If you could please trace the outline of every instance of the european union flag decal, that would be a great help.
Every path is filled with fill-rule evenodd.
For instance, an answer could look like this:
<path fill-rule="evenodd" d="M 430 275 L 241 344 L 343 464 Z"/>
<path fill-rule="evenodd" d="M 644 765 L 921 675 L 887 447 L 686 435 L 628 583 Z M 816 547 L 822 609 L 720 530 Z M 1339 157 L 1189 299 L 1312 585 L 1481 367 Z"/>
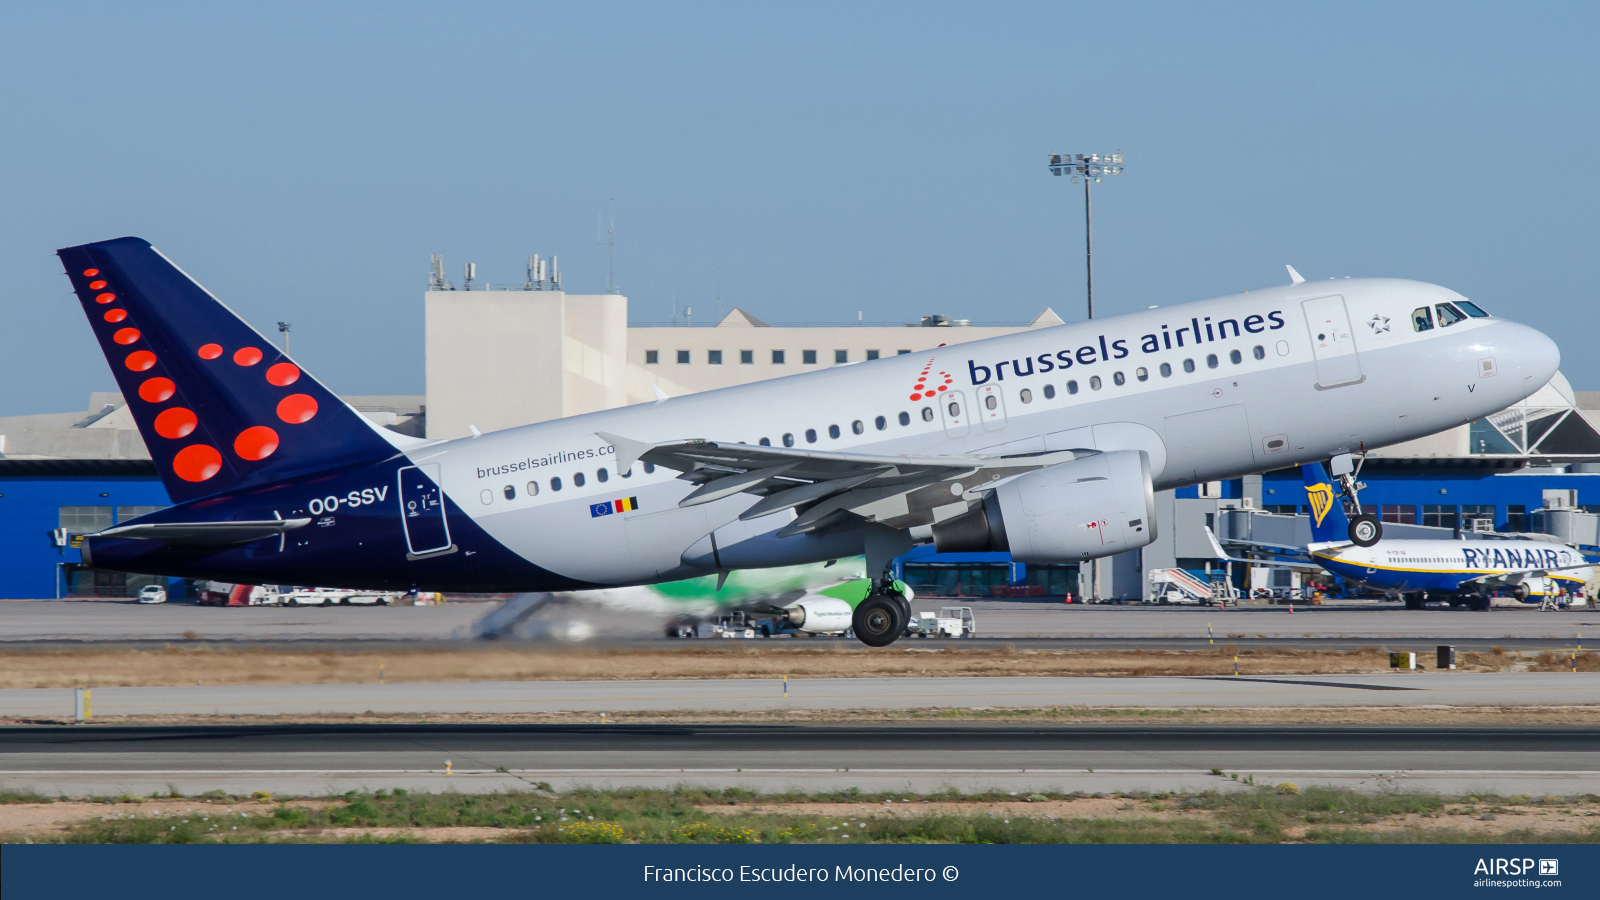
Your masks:
<path fill-rule="evenodd" d="M 609 501 L 590 505 L 591 517 L 598 517 L 613 514 L 613 507 Z"/>

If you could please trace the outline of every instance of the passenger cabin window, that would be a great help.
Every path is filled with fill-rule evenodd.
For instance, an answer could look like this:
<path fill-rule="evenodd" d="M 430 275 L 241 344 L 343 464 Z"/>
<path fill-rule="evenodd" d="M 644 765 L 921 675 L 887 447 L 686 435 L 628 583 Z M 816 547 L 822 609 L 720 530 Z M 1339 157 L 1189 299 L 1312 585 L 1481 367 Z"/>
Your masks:
<path fill-rule="evenodd" d="M 1147 381 L 1149 377 L 1148 370 L 1144 367 L 1139 367 L 1136 371 L 1136 378 L 1141 382 Z"/>
<path fill-rule="evenodd" d="M 1418 308 L 1412 312 L 1411 319 L 1414 331 L 1419 332 L 1430 330 L 1434 327 L 1430 310 L 1427 306 Z"/>
<path fill-rule="evenodd" d="M 926 422 L 932 422 L 934 418 L 934 414 L 931 407 L 923 407 L 921 411 L 921 417 Z"/>
<path fill-rule="evenodd" d="M 1209 368 L 1217 368 L 1219 364 L 1218 357 L 1214 354 L 1208 354 L 1206 358 L 1206 363 Z"/>
<path fill-rule="evenodd" d="M 1043 387 L 1043 394 L 1046 399 L 1053 399 L 1056 395 L 1056 390 L 1054 386 L 1055 385 L 1047 384 Z"/>
<path fill-rule="evenodd" d="M 602 468 L 596 471 L 597 480 L 602 483 L 609 481 L 609 473 L 607 469 Z"/>
<path fill-rule="evenodd" d="M 645 474 L 653 474 L 656 468 L 655 464 L 649 462 L 645 462 L 644 469 Z"/>
<path fill-rule="evenodd" d="M 526 493 L 530 496 L 536 496 L 539 492 L 539 486 L 537 481 L 529 481 L 526 486 Z"/>
<path fill-rule="evenodd" d="M 903 411 L 898 414 L 898 421 L 901 426 L 908 426 L 910 421 L 910 417 L 909 413 Z"/>
<path fill-rule="evenodd" d="M 1254 346 L 1252 351 L 1253 357 L 1257 360 L 1263 360 L 1265 357 L 1265 348 L 1261 345 Z"/>
<path fill-rule="evenodd" d="M 828 426 L 828 434 L 831 439 L 838 439 L 841 434 L 841 430 L 837 424 Z"/>
<path fill-rule="evenodd" d="M 955 402 L 949 403 L 947 408 L 949 415 L 953 418 L 958 418 L 960 415 L 960 408 L 959 404 Z"/>
<path fill-rule="evenodd" d="M 1458 308 L 1467 313 L 1468 316 L 1476 318 L 1488 317 L 1490 315 L 1471 301 L 1462 300 L 1455 303 Z"/>
<path fill-rule="evenodd" d="M 1069 395 L 1076 395 L 1079 391 L 1078 383 L 1074 380 L 1070 380 L 1065 384 Z"/>
<path fill-rule="evenodd" d="M 559 492 L 562 488 L 562 482 L 560 477 L 552 477 L 550 480 L 550 484 L 551 490 Z"/>
<path fill-rule="evenodd" d="M 887 421 L 885 417 L 880 415 L 875 418 L 874 423 L 876 430 L 882 431 L 886 429 L 887 425 Z"/>
<path fill-rule="evenodd" d="M 1118 371 L 1113 374 L 1113 380 L 1116 385 L 1121 386 L 1125 385 L 1126 381 L 1124 373 L 1120 371 Z"/>
<path fill-rule="evenodd" d="M 1436 304 L 1435 309 L 1437 313 L 1439 323 L 1441 327 L 1447 327 L 1454 324 L 1459 321 L 1463 320 L 1465 316 L 1451 304 Z"/>
<path fill-rule="evenodd" d="M 659 363 L 659 350 L 647 350 L 645 353 L 645 363 L 648 365 Z"/>
<path fill-rule="evenodd" d="M 984 403 L 987 409 L 991 410 L 995 410 L 998 404 L 996 396 L 994 394 L 990 394 L 985 397 Z M 955 404 L 952 404 L 952 410 L 955 409 Z M 957 414 L 953 411 L 952 416 Z"/>
<path fill-rule="evenodd" d="M 516 496 L 516 489 L 512 485 L 508 485 L 503 488 L 503 493 L 506 500 L 514 500 Z"/>
<path fill-rule="evenodd" d="M 864 433 L 865 427 L 861 420 L 854 420 L 851 427 L 853 433 L 859 435 Z M 881 416 L 878 421 L 882 421 Z"/>
<path fill-rule="evenodd" d="M 792 433 L 785 433 L 782 437 L 782 442 L 785 447 L 794 447 L 794 437 Z"/>
<path fill-rule="evenodd" d="M 573 475 L 573 482 L 575 487 L 583 487 L 585 484 L 585 477 L 583 473 L 579 472 Z"/>
<path fill-rule="evenodd" d="M 1183 362 L 1183 370 L 1187 373 L 1193 373 L 1196 369 L 1196 367 L 1193 359 L 1185 359 Z"/>
<path fill-rule="evenodd" d="M 770 438 L 763 437 L 758 440 L 759 445 L 764 446 L 771 446 Z"/>
<path fill-rule="evenodd" d="M 817 439 L 817 432 L 813 429 L 807 429 L 805 432 L 805 436 L 807 443 L 815 443 Z"/>
<path fill-rule="evenodd" d="M 1230 362 L 1236 365 L 1242 363 L 1242 353 L 1236 349 L 1230 351 L 1229 356 Z"/>
<path fill-rule="evenodd" d="M 1162 377 L 1170 377 L 1172 373 L 1172 366 L 1168 363 L 1162 363 L 1159 367 L 1159 371 Z"/>
<path fill-rule="evenodd" d="M 1089 381 L 1090 390 L 1099 391 L 1102 387 L 1102 382 L 1099 376 L 1092 376 Z"/>
<path fill-rule="evenodd" d="M 1023 404 L 1030 404 L 1032 400 L 1032 394 L 1031 390 L 1025 388 L 1020 391 L 1019 398 Z"/>

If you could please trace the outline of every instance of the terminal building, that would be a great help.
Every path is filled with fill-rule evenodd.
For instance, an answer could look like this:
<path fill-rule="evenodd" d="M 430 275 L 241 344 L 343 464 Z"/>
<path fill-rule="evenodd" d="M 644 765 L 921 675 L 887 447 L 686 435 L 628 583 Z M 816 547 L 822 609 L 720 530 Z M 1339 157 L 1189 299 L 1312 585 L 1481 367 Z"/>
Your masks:
<path fill-rule="evenodd" d="M 433 280 L 421 299 L 426 343 L 425 396 L 355 396 L 343 398 L 370 420 L 401 433 L 434 439 L 459 437 L 674 396 L 1061 324 L 1049 307 L 1026 323 L 978 324 L 937 314 L 903 324 L 770 325 L 748 309 L 735 308 L 709 323 L 629 324 L 628 298 L 620 293 L 572 295 L 534 269 L 521 289 L 452 289 L 436 259 Z M 1545 530 L 1589 548 L 1600 544 L 1600 393 L 1574 393 L 1561 376 L 1519 406 L 1430 438 L 1368 452 L 1362 467 L 1362 504 L 1375 508 L 1392 530 L 1447 537 L 1460 533 Z M 39 598 L 74 595 L 130 596 L 153 578 L 92 570 L 82 565 L 71 536 L 100 530 L 170 503 L 120 394 L 94 393 L 86 410 L 0 418 L 0 598 Z M 1180 567 L 1202 575 L 1216 566 L 1201 526 L 1211 525 L 1223 540 L 1247 540 L 1254 520 L 1264 529 L 1303 512 L 1306 501 L 1297 469 L 1158 493 L 1157 542 L 1088 567 L 1016 565 L 1004 554 L 938 554 L 921 547 L 899 560 L 901 575 L 923 595 L 963 597 L 1016 594 L 1108 599 L 1149 598 L 1151 569 Z"/>

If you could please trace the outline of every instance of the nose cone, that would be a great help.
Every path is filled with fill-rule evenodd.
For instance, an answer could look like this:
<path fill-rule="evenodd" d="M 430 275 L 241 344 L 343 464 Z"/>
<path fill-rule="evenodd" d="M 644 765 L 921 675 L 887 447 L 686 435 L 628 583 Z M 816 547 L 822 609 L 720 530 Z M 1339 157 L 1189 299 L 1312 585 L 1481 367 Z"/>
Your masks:
<path fill-rule="evenodd" d="M 1523 396 L 1530 395 L 1548 382 L 1557 372 L 1560 362 L 1560 352 L 1555 342 L 1545 334 L 1529 326 L 1512 322 L 1502 322 L 1505 331 L 1496 339 L 1496 351 L 1502 355 L 1503 363 L 1513 363 L 1521 375 Z"/>

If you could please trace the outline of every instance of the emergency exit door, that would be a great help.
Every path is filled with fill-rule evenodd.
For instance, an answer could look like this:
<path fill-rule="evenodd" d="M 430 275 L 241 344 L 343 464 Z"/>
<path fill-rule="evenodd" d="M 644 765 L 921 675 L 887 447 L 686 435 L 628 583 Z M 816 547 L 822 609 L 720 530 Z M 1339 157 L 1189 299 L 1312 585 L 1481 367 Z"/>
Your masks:
<path fill-rule="evenodd" d="M 421 466 L 402 467 L 398 472 L 401 513 L 408 549 L 408 558 L 416 558 L 453 551 L 439 480 L 439 464 L 425 464 Z"/>
<path fill-rule="evenodd" d="M 1342 296 L 1335 295 L 1304 301 L 1302 305 L 1307 324 L 1314 357 L 1318 388 L 1327 388 L 1361 382 L 1363 377 L 1345 302 Z"/>

